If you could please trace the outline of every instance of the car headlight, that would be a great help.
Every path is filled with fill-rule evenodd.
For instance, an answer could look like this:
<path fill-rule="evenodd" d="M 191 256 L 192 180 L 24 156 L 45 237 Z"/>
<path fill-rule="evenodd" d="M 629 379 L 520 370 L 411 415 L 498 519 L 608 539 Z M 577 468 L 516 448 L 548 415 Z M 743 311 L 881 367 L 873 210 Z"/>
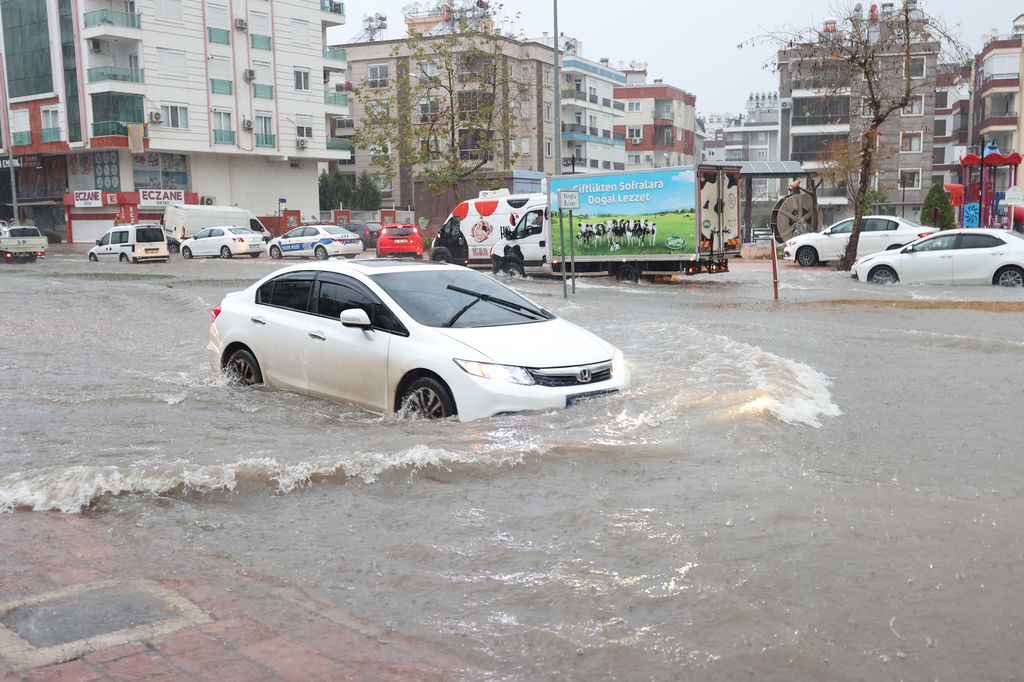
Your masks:
<path fill-rule="evenodd" d="M 457 365 L 466 372 L 474 376 L 523 385 L 531 385 L 535 383 L 527 370 L 522 367 L 465 360 L 454 358 Z"/>
<path fill-rule="evenodd" d="M 621 375 L 625 368 L 625 361 L 623 353 L 617 347 L 614 351 L 612 361 L 612 376 L 616 376 Z"/>
<path fill-rule="evenodd" d="M 790 240 L 785 243 L 785 246 L 790 247 L 794 246 L 796 243 L 796 241 L 794 240 Z"/>

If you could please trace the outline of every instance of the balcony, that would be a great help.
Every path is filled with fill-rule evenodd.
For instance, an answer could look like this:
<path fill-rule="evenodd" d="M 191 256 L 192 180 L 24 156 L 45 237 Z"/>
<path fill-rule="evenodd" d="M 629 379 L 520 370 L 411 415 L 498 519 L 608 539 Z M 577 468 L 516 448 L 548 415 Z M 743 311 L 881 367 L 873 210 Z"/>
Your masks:
<path fill-rule="evenodd" d="M 92 68 L 87 70 L 87 78 L 89 83 L 94 83 L 108 81 L 112 81 L 138 83 L 144 83 L 144 70 L 125 67 L 107 66 Z"/>
<path fill-rule="evenodd" d="M 210 92 L 216 94 L 225 94 L 229 95 L 233 94 L 233 82 L 229 80 L 217 79 L 210 79 Z"/>
<path fill-rule="evenodd" d="M 568 167 L 583 168 L 587 166 L 587 159 L 584 157 L 577 157 L 571 156 L 562 158 L 562 167 Z"/>
<path fill-rule="evenodd" d="M 255 142 L 257 147 L 276 147 L 276 136 L 272 134 L 267 134 L 257 133 L 255 136 Z"/>
<path fill-rule="evenodd" d="M 327 59 L 343 61 L 347 61 L 347 51 L 346 49 L 323 46 L 323 57 Z"/>
<path fill-rule="evenodd" d="M 251 34 L 250 37 L 251 47 L 255 49 L 272 50 L 272 39 L 270 36 L 266 36 Z"/>
<path fill-rule="evenodd" d="M 213 131 L 214 135 L 214 144 L 234 144 L 236 140 L 236 135 L 235 131 L 227 130 L 218 130 L 216 129 Z"/>
<path fill-rule="evenodd" d="M 92 131 L 92 137 L 120 136 L 127 137 L 128 133 L 127 125 L 119 121 L 102 121 L 98 122 L 94 122 L 91 127 Z M 131 123 L 131 125 L 143 126 L 144 137 L 148 139 L 148 128 L 141 123 Z"/>
<path fill-rule="evenodd" d="M 62 141 L 62 131 L 60 127 L 55 127 L 51 128 L 45 128 L 40 130 L 41 142 L 46 143 Z"/>
<path fill-rule="evenodd" d="M 989 128 L 1004 126 L 1013 127 L 1017 127 L 1018 118 L 1015 112 L 999 113 L 988 116 L 980 121 L 978 127 L 979 131 L 984 131 Z"/>
<path fill-rule="evenodd" d="M 579 100 L 585 103 L 587 99 L 587 95 L 585 92 L 577 90 L 563 90 L 561 93 L 561 100 Z"/>
<path fill-rule="evenodd" d="M 831 115 L 824 114 L 814 115 L 806 115 L 794 114 L 792 118 L 792 126 L 817 125 L 849 125 L 849 115 L 841 115 L 837 114 Z"/>
<path fill-rule="evenodd" d="M 326 93 L 325 92 L 324 99 L 325 104 L 333 106 L 339 106 L 348 107 L 348 94 Z"/>
<path fill-rule="evenodd" d="M 345 10 L 344 3 L 331 0 L 321 0 L 322 23 L 329 26 L 336 26 L 345 24 Z"/>
<path fill-rule="evenodd" d="M 98 26 L 115 26 L 131 28 L 141 28 L 141 15 L 134 13 L 119 12 L 108 9 L 97 10 L 84 13 L 84 27 L 87 28 Z"/>
<path fill-rule="evenodd" d="M 31 131 L 22 131 L 20 132 L 13 132 L 11 135 L 11 142 L 12 146 L 32 145 L 32 138 Z"/>
<path fill-rule="evenodd" d="M 587 130 L 587 127 L 581 124 L 568 123 L 564 123 L 560 125 L 563 133 L 573 133 L 586 134 Z"/>
<path fill-rule="evenodd" d="M 617 111 L 624 111 L 626 105 L 622 102 L 617 101 L 613 101 L 612 106 L 613 109 Z"/>
<path fill-rule="evenodd" d="M 328 137 L 326 140 L 326 147 L 330 150 L 340 150 L 351 151 L 352 147 L 350 139 L 346 137 Z"/>
<path fill-rule="evenodd" d="M 335 129 L 354 129 L 354 119 L 350 118 L 334 118 Z"/>
<path fill-rule="evenodd" d="M 252 86 L 253 96 L 257 98 L 274 99 L 274 86 L 261 84 L 253 84 Z"/>
<path fill-rule="evenodd" d="M 230 34 L 229 30 L 207 27 L 208 42 L 224 44 L 230 44 Z"/>

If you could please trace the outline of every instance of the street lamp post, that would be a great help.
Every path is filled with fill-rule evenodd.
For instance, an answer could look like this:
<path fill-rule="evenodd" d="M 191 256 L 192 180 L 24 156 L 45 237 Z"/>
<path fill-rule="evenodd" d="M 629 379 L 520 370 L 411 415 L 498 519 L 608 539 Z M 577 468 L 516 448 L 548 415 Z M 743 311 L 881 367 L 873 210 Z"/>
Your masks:
<path fill-rule="evenodd" d="M 553 24 L 554 34 L 553 38 L 554 56 L 554 123 L 555 131 L 554 135 L 555 153 L 555 167 L 553 175 L 557 175 L 561 173 L 562 160 L 561 153 L 560 93 L 560 59 L 558 23 L 558 9 L 557 0 L 553 0 Z"/>
<path fill-rule="evenodd" d="M 11 189 L 13 218 L 12 223 L 18 223 L 19 211 L 17 196 L 15 165 L 13 153 L 13 137 L 10 122 L 11 118 L 8 106 L 6 69 L 2 57 L 0 57 L 0 105 L 4 113 L 5 142 L 7 151 L 9 176 Z"/>

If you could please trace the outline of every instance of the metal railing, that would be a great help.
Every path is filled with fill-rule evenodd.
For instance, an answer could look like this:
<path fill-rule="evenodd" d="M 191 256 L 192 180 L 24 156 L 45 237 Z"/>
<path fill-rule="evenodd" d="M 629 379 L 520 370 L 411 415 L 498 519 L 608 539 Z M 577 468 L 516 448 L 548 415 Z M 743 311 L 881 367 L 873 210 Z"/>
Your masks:
<path fill-rule="evenodd" d="M 272 38 L 269 36 L 251 34 L 250 39 L 251 47 L 257 49 L 272 50 Z"/>
<path fill-rule="evenodd" d="M 102 25 L 111 25 L 132 28 L 141 28 L 141 15 L 134 13 L 119 12 L 108 9 L 102 9 L 84 13 L 84 24 L 85 28 Z"/>
<path fill-rule="evenodd" d="M 233 94 L 233 82 L 229 80 L 217 79 L 210 79 L 210 92 L 216 94 Z"/>
<path fill-rule="evenodd" d="M 230 44 L 230 31 L 211 27 L 207 27 L 208 42 L 224 44 Z"/>
<path fill-rule="evenodd" d="M 325 46 L 323 48 L 323 57 L 327 59 L 332 59 L 336 60 L 347 61 L 347 50 L 342 48 L 336 48 Z"/>
<path fill-rule="evenodd" d="M 256 147 L 276 147 L 276 136 L 273 134 L 256 133 L 255 138 Z"/>
<path fill-rule="evenodd" d="M 274 96 L 274 86 L 262 84 L 253 84 L 252 87 L 254 97 L 261 98 L 272 99 Z"/>
<path fill-rule="evenodd" d="M 343 15 L 345 14 L 344 3 L 331 0 L 321 0 L 321 10 L 329 13 Z"/>
<path fill-rule="evenodd" d="M 62 141 L 62 132 L 60 127 L 54 127 L 50 128 L 45 128 L 40 130 L 41 138 L 42 143 Z"/>
<path fill-rule="evenodd" d="M 23 131 L 19 132 L 13 132 L 11 135 L 12 140 L 11 141 L 12 146 L 28 145 L 32 144 L 32 137 L 30 131 Z"/>
<path fill-rule="evenodd" d="M 110 81 L 144 83 L 144 70 L 125 67 L 107 66 L 92 68 L 87 70 L 87 74 L 88 82 L 92 83 L 106 81 Z"/>
<path fill-rule="evenodd" d="M 325 104 L 336 106 L 348 106 L 348 94 L 326 93 L 325 92 L 324 99 Z"/>
<path fill-rule="evenodd" d="M 586 134 L 587 130 L 585 126 L 581 124 L 571 123 L 562 123 L 561 128 L 563 133 L 573 133 Z"/>
<path fill-rule="evenodd" d="M 214 142 L 218 144 L 234 144 L 236 140 L 236 135 L 235 131 L 227 130 L 218 130 L 216 129 L 213 131 L 214 135 Z"/>
<path fill-rule="evenodd" d="M 336 150 L 344 150 L 351 151 L 352 147 L 350 139 L 346 137 L 327 137 L 326 144 L 327 149 Z"/>
<path fill-rule="evenodd" d="M 93 137 L 110 136 L 127 136 L 128 132 L 127 125 L 119 121 L 99 121 L 92 124 L 91 128 Z M 143 127 L 143 136 L 149 138 L 147 127 Z M 142 122 L 130 122 L 131 125 L 143 126 Z"/>

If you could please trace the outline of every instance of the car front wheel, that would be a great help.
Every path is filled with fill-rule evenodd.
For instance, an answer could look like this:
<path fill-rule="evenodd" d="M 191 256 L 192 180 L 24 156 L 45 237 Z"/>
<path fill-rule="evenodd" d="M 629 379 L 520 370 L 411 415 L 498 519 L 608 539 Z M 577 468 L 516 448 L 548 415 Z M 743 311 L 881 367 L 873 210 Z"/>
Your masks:
<path fill-rule="evenodd" d="M 1012 287 L 1020 287 L 1024 286 L 1024 270 L 1015 266 L 1010 266 L 999 271 L 994 278 L 994 283 L 1001 286 Z"/>
<path fill-rule="evenodd" d="M 899 279 L 895 271 L 891 268 L 887 266 L 879 266 L 872 270 L 869 275 L 868 280 L 873 283 L 880 284 L 893 284 L 898 283 Z"/>
<path fill-rule="evenodd" d="M 809 246 L 804 246 L 797 251 L 795 260 L 802 266 L 815 266 L 818 262 L 818 255 L 814 248 Z"/>
<path fill-rule="evenodd" d="M 231 353 L 225 365 L 224 369 L 229 381 L 246 385 L 263 384 L 263 377 L 257 361 L 252 353 L 247 348 L 240 348 Z"/>
<path fill-rule="evenodd" d="M 279 259 L 283 256 L 281 250 L 276 244 L 270 248 L 269 253 L 270 257 L 275 260 Z"/>
<path fill-rule="evenodd" d="M 421 377 L 410 384 L 401 402 L 400 416 L 422 417 L 429 419 L 441 419 L 450 417 L 456 414 L 454 402 L 449 390 L 439 381 L 431 377 Z"/>
<path fill-rule="evenodd" d="M 315 259 L 322 260 L 327 260 L 329 256 L 327 251 L 325 247 L 321 246 L 317 246 L 314 251 Z"/>
<path fill-rule="evenodd" d="M 193 256 L 192 252 L 190 248 L 186 246 L 181 248 L 181 254 L 184 259 L 191 259 Z"/>
<path fill-rule="evenodd" d="M 90 262 L 96 262 L 98 261 L 98 257 L 94 253 L 90 253 L 88 257 Z"/>

